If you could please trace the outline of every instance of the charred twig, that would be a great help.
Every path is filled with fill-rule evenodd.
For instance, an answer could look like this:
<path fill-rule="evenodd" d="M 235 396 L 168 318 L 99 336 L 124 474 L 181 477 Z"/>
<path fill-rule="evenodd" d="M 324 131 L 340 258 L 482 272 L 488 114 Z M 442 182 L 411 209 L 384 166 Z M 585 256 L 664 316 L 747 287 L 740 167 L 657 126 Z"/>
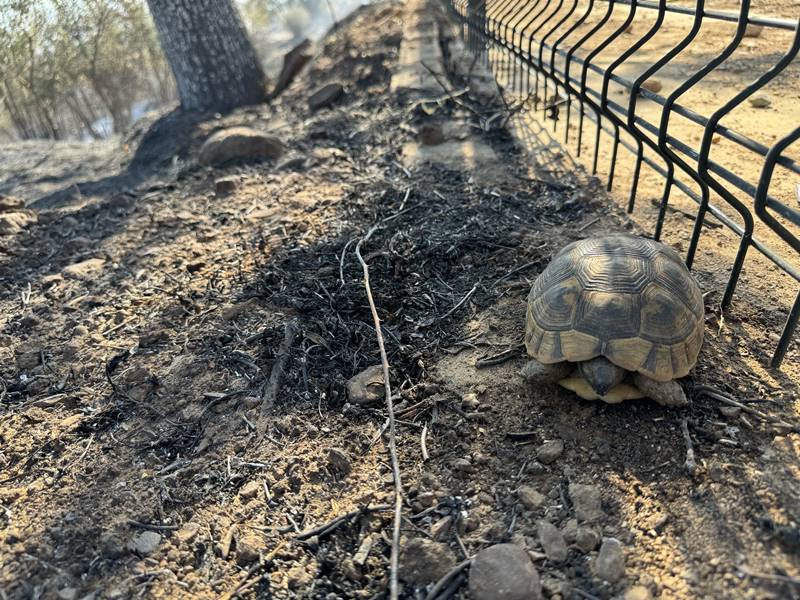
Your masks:
<path fill-rule="evenodd" d="M 180 525 L 154 524 L 141 522 L 134 520 L 129 519 L 128 523 L 131 527 L 155 531 L 172 531 L 180 529 Z"/>
<path fill-rule="evenodd" d="M 800 432 L 800 426 L 796 424 L 792 424 L 758 410 L 736 400 L 720 390 L 704 385 L 699 385 L 694 388 L 696 392 L 700 395 L 706 396 L 726 404 L 737 407 L 763 420 L 788 429 L 794 432 Z"/>
<path fill-rule="evenodd" d="M 297 332 L 297 326 L 295 322 L 290 320 L 285 324 L 284 338 L 278 350 L 276 360 L 272 368 L 269 379 L 262 394 L 262 400 L 259 423 L 258 425 L 259 435 L 262 435 L 266 428 L 264 419 L 268 412 L 275 402 L 293 341 Z"/>
<path fill-rule="evenodd" d="M 518 344 L 496 355 L 489 357 L 476 360 L 475 367 L 478 369 L 486 368 L 504 363 L 516 356 L 519 351 L 523 346 L 523 344 Z"/>
<path fill-rule="evenodd" d="M 357 257 L 362 266 L 364 279 L 364 284 L 374 323 L 382 363 L 387 411 L 389 424 L 389 450 L 394 480 L 395 499 L 393 531 L 390 560 L 390 600 L 398 600 L 398 579 L 399 545 L 402 504 L 402 487 L 396 443 L 395 423 L 390 381 L 389 365 L 380 323 L 369 280 L 369 269 L 361 254 L 361 248 L 381 225 L 379 224 L 372 227 L 362 239 L 357 243 L 355 251 Z"/>
<path fill-rule="evenodd" d="M 471 565 L 472 559 L 468 558 L 455 566 L 438 581 L 426 596 L 424 600 L 436 600 L 451 581 L 465 569 Z"/>
<path fill-rule="evenodd" d="M 295 539 L 302 541 L 315 536 L 321 537 L 330 533 L 344 523 L 356 516 L 389 510 L 392 506 L 387 504 L 372 506 L 367 506 L 357 510 L 351 511 L 343 515 L 338 516 L 324 524 L 302 532 L 296 535 Z"/>
<path fill-rule="evenodd" d="M 464 297 L 464 298 L 438 319 L 442 320 L 446 318 L 452 314 L 466 302 L 468 301 L 477 289 L 480 282 L 477 282 L 473 287 Z"/>
<path fill-rule="evenodd" d="M 684 463 L 684 467 L 690 475 L 694 475 L 697 469 L 697 464 L 695 458 L 695 454 L 688 427 L 688 418 L 683 418 L 680 424 L 686 449 L 686 458 Z"/>
<path fill-rule="evenodd" d="M 533 439 L 539 436 L 538 432 L 532 431 L 527 431 L 523 432 L 507 432 L 505 436 L 513 440 L 526 440 Z"/>

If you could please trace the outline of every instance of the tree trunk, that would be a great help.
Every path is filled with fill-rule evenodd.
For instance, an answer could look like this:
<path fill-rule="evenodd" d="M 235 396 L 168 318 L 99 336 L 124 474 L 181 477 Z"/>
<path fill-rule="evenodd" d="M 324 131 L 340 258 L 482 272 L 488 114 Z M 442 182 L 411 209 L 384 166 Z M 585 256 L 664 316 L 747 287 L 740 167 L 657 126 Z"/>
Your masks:
<path fill-rule="evenodd" d="M 209 110 L 226 111 L 239 106 L 258 103 L 264 100 L 266 93 L 266 79 L 258 58 L 239 15 L 231 0 L 147 0 L 161 43 L 162 48 L 175 76 L 182 108 L 186 110 Z"/>

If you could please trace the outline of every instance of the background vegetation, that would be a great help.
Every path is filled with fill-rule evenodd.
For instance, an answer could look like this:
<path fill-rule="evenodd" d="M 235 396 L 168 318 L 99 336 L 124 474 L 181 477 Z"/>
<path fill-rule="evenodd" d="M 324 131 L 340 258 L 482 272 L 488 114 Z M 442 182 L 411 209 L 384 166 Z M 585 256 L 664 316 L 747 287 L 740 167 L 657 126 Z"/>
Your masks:
<path fill-rule="evenodd" d="M 144 0 L 0 0 L 0 139 L 99 139 L 124 130 L 143 113 L 176 98 L 175 84 L 159 45 L 159 41 Z M 281 55 L 303 37 L 320 33 L 331 24 L 334 6 L 326 0 L 241 0 L 237 3 L 268 73 L 279 67 Z M 343 15 L 356 1 L 336 3 Z"/>

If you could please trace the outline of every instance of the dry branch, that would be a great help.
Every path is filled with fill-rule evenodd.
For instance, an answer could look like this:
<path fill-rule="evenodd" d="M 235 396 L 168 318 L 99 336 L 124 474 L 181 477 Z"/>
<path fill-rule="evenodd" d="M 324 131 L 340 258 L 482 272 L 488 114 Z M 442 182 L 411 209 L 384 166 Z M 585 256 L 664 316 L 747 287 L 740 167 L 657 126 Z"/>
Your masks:
<path fill-rule="evenodd" d="M 278 349 L 276 360 L 272 368 L 269 379 L 262 393 L 262 401 L 259 421 L 257 429 L 260 438 L 266 430 L 265 418 L 268 412 L 275 403 L 291 348 L 297 331 L 297 325 L 295 321 L 291 320 L 286 323 L 284 331 L 284 338 Z"/>
<path fill-rule="evenodd" d="M 368 241 L 380 225 L 374 225 L 356 245 L 355 253 L 363 269 L 364 284 L 374 323 L 382 363 L 386 402 L 389 424 L 389 450 L 394 480 L 395 501 L 392 543 L 390 559 L 390 600 L 398 600 L 398 577 L 399 545 L 402 503 L 402 485 L 396 447 L 395 423 L 389 371 L 389 365 L 380 321 L 370 286 L 369 269 L 361 254 L 361 246 Z"/>

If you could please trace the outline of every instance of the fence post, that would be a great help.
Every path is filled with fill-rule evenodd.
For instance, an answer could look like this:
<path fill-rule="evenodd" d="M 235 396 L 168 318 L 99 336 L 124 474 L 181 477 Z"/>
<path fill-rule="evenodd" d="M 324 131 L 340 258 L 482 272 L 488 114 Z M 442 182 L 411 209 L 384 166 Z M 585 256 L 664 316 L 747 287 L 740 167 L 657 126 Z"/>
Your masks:
<path fill-rule="evenodd" d="M 468 48 L 477 53 L 484 45 L 484 40 L 483 35 L 485 31 L 486 21 L 485 0 L 468 0 L 467 13 L 468 43 Z"/>

